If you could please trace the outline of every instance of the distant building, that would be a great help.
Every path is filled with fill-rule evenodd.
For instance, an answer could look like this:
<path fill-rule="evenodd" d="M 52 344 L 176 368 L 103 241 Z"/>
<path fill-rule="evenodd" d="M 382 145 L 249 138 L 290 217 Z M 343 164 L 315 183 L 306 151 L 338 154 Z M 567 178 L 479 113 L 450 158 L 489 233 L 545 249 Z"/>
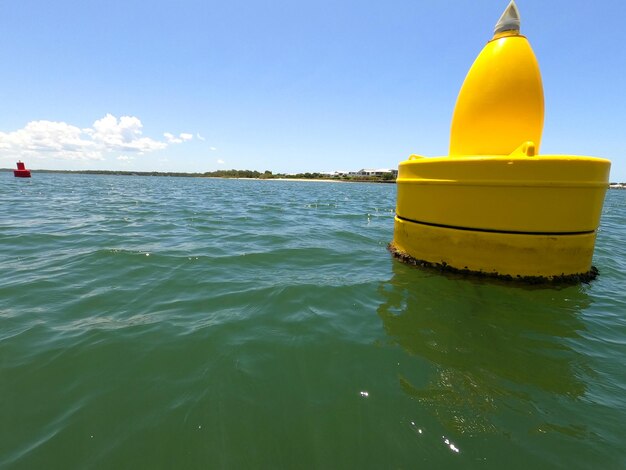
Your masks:
<path fill-rule="evenodd" d="M 323 175 L 331 177 L 341 177 L 355 174 L 355 173 L 347 171 L 337 170 L 336 171 L 324 172 L 320 173 Z"/>
<path fill-rule="evenodd" d="M 343 177 L 347 176 L 356 177 L 383 177 L 386 175 L 391 175 L 394 179 L 397 178 L 398 173 L 398 169 L 362 169 L 357 171 L 352 171 L 338 170 L 331 172 L 322 172 L 323 175 L 333 177 Z"/>
<path fill-rule="evenodd" d="M 355 174 L 359 176 L 381 177 L 385 175 L 391 174 L 394 178 L 397 177 L 398 171 L 395 169 L 362 169 L 355 173 Z"/>

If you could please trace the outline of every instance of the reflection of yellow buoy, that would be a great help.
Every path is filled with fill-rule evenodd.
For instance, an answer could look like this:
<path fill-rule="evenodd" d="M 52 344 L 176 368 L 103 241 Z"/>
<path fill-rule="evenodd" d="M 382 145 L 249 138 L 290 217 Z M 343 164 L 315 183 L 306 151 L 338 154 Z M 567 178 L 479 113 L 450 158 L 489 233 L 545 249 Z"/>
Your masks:
<path fill-rule="evenodd" d="M 452 120 L 449 156 L 432 158 L 413 156 L 399 165 L 396 216 L 392 251 L 404 259 L 493 275 L 554 279 L 565 277 L 588 279 L 596 273 L 591 264 L 595 240 L 609 175 L 610 161 L 598 158 L 566 155 L 538 155 L 543 125 L 543 92 L 538 64 L 527 39 L 519 34 L 519 14 L 512 0 L 496 27 L 495 35 L 479 55 L 470 70 L 460 91 Z"/>

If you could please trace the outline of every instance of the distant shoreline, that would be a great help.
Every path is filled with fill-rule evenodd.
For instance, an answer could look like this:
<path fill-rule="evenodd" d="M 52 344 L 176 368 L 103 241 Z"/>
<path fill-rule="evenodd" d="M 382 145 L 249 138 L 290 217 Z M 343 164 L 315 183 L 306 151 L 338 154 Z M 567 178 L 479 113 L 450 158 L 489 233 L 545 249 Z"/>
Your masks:
<path fill-rule="evenodd" d="M 195 173 L 165 172 L 118 171 L 114 170 L 53 170 L 41 169 L 35 170 L 31 169 L 31 173 L 50 173 L 73 174 L 80 174 L 114 176 L 141 176 L 170 177 L 208 178 L 225 179 L 255 180 L 268 181 L 290 181 L 355 183 L 387 183 L 396 184 L 396 179 L 386 179 L 378 177 L 354 177 L 350 176 L 338 177 L 331 177 L 321 176 L 312 178 L 298 175 L 291 176 L 283 174 L 266 174 L 254 171 L 242 170 L 229 170 L 234 172 L 258 174 L 253 176 L 222 176 L 213 174 L 219 172 Z M 626 183 L 619 183 L 613 182 L 608 184 L 608 189 L 626 190 Z M 5 172 L 13 172 L 13 168 L 0 168 L 0 173 Z"/>
<path fill-rule="evenodd" d="M 32 174 L 41 173 L 64 174 L 79 174 L 113 176 L 172 177 L 203 178 L 273 181 L 291 181 L 352 183 L 356 182 L 363 183 L 387 183 L 396 184 L 395 179 L 387 179 L 380 177 L 346 176 L 336 177 L 323 176 L 318 173 L 305 173 L 292 176 L 284 174 L 274 174 L 270 172 L 261 173 L 257 171 L 241 170 L 233 170 L 199 173 L 167 172 L 118 171 L 114 170 L 63 170 L 31 169 Z M 6 168 L 0 168 L 0 172 L 12 172 L 14 169 Z"/>

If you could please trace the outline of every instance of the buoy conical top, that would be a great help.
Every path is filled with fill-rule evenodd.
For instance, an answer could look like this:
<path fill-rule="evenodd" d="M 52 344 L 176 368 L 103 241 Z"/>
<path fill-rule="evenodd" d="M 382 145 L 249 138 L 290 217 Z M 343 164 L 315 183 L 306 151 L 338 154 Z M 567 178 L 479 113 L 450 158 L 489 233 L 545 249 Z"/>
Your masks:
<path fill-rule="evenodd" d="M 519 11 L 516 5 L 514 0 L 511 0 L 508 6 L 505 10 L 496 24 L 494 31 L 494 35 L 508 31 L 515 32 L 519 33 L 520 29 L 520 16 Z"/>
<path fill-rule="evenodd" d="M 26 170 L 25 165 L 22 161 L 18 161 L 17 164 L 17 168 L 14 172 L 14 176 L 17 177 L 31 177 L 31 172 L 27 168 Z"/>
<path fill-rule="evenodd" d="M 466 77 L 458 96 L 451 125 L 450 146 L 449 154 L 453 156 L 474 155 L 508 155 L 527 142 L 532 142 L 538 153 L 542 134 L 544 117 L 544 102 L 542 81 L 538 63 L 527 39 L 519 34 L 520 24 L 520 14 L 515 4 L 512 0 L 496 24 L 494 37 L 488 42 L 476 59 Z"/>

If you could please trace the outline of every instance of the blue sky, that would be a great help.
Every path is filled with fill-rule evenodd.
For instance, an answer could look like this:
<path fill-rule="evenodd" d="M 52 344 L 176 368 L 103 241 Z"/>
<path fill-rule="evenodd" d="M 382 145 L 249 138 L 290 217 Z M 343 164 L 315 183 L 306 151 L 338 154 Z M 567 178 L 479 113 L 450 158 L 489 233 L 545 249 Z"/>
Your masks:
<path fill-rule="evenodd" d="M 5 0 L 0 5 L 0 167 L 13 167 L 19 157 L 32 169 L 111 169 L 200 172 L 234 168 L 288 172 L 354 170 L 365 167 L 392 168 L 412 153 L 434 156 L 447 154 L 450 122 L 457 94 L 470 65 L 485 44 L 508 1 L 349 1 L 166 0 Z M 622 34 L 626 5 L 621 1 L 517 0 L 522 19 L 522 33 L 528 37 L 540 63 L 546 101 L 546 115 L 541 153 L 590 155 L 612 159 L 611 181 L 626 181 L 626 40 Z"/>

